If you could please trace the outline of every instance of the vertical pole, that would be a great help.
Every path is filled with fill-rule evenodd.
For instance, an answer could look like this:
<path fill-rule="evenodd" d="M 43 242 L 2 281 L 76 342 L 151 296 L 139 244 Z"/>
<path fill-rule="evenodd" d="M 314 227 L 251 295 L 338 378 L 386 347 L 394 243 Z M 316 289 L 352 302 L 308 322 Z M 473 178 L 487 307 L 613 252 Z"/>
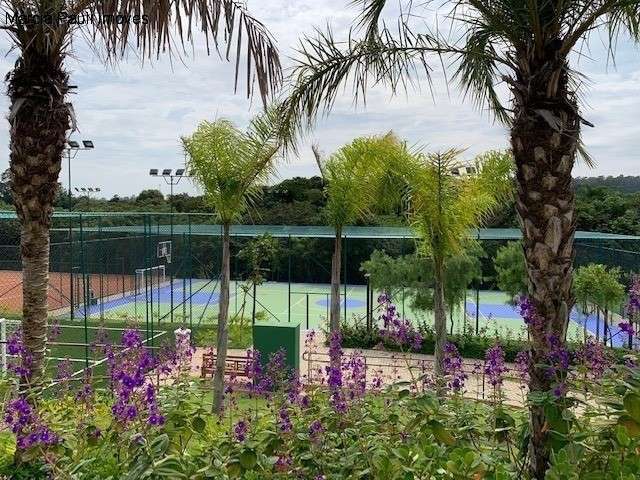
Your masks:
<path fill-rule="evenodd" d="M 74 289 L 73 266 L 73 231 L 72 226 L 73 220 L 71 216 L 69 218 L 69 237 L 70 241 L 69 264 L 69 271 L 70 299 L 70 319 L 73 320 L 74 318 Z"/>
<path fill-rule="evenodd" d="M 475 328 L 475 334 L 478 335 L 479 331 L 479 295 L 480 287 L 479 280 L 476 284 L 476 306 L 475 319 L 476 323 Z"/>
<path fill-rule="evenodd" d="M 167 268 L 169 268 L 170 272 L 170 323 L 174 323 L 174 270 L 171 264 L 167 264 Z M 173 199 L 173 181 L 172 183 L 171 204 L 170 227 L 170 237 L 172 253 L 173 254 Z"/>
<path fill-rule="evenodd" d="M 288 238 L 287 251 L 288 249 L 288 322 L 291 323 L 291 235 L 289 235 Z M 308 325 L 308 320 L 307 323 Z"/>
<path fill-rule="evenodd" d="M 99 250 L 98 262 L 99 266 L 99 284 L 100 320 L 103 321 L 104 319 L 104 298 L 105 294 L 104 289 L 104 271 L 106 268 L 106 258 L 104 254 L 104 250 L 103 246 L 101 242 L 102 238 L 102 227 L 101 216 L 98 219 L 98 240 L 97 244 L 100 245 Z M 110 294 L 110 290 L 111 289 L 107 288 L 107 295 Z"/>
<path fill-rule="evenodd" d="M 343 308 L 344 312 L 344 321 L 347 322 L 347 237 L 345 232 L 343 239 L 344 239 L 343 244 L 343 263 L 344 289 L 343 287 L 344 293 L 344 300 L 343 298 L 344 306 Z"/>
<path fill-rule="evenodd" d="M 307 331 L 309 328 L 309 295 L 307 292 L 306 297 L 306 325 Z"/>
<path fill-rule="evenodd" d="M 148 278 L 149 252 L 149 235 L 150 229 L 149 216 L 145 214 L 144 219 L 144 243 L 145 249 L 144 260 L 144 268 L 142 272 L 142 278 L 144 282 L 145 300 L 145 329 L 146 339 L 149 340 L 149 293 Z"/>
<path fill-rule="evenodd" d="M 65 150 L 67 151 L 68 167 L 68 210 L 71 211 L 72 209 L 72 203 L 71 182 L 71 151 L 69 147 Z"/>
<path fill-rule="evenodd" d="M 256 295 L 257 287 L 255 281 L 253 284 L 253 290 L 252 309 L 252 325 L 255 325 L 256 307 Z"/>
<path fill-rule="evenodd" d="M 122 295 L 124 298 L 126 289 L 125 288 L 125 259 L 126 258 L 122 257 L 121 268 L 122 276 L 121 274 L 122 282 Z"/>
<path fill-rule="evenodd" d="M 463 335 L 466 331 L 467 312 L 466 308 L 467 300 L 467 288 L 465 285 L 463 304 Z"/>
<path fill-rule="evenodd" d="M 192 254 L 192 239 L 191 222 L 191 218 L 192 217 L 188 216 L 188 234 L 189 248 L 188 252 L 189 266 L 189 321 L 190 329 L 194 328 L 193 327 L 192 318 L 192 281 L 193 277 Z"/>
<path fill-rule="evenodd" d="M 367 331 L 371 331 L 370 312 L 370 277 L 368 274 L 365 276 L 366 280 L 366 317 L 365 315 L 366 327 Z"/>
<path fill-rule="evenodd" d="M 0 317 L 0 358 L 2 368 L 1 370 L 3 374 L 7 371 L 7 344 L 6 319 Z"/>
<path fill-rule="evenodd" d="M 85 366 L 88 370 L 89 366 L 89 362 L 88 360 L 89 354 L 88 329 L 88 317 L 87 319 L 88 310 L 86 289 L 85 287 L 84 302 L 84 330 L 85 362 Z M 86 274 L 85 249 L 83 233 L 83 220 L 81 214 L 79 218 L 80 222 L 80 236 L 81 258 L 83 285 L 86 286 Z"/>
<path fill-rule="evenodd" d="M 402 317 L 406 319 L 405 312 L 405 288 L 404 283 L 401 287 L 402 303 Z M 401 258 L 404 254 L 404 248 L 405 238 L 403 235 L 401 242 L 401 248 L 400 252 Z"/>
<path fill-rule="evenodd" d="M 182 323 L 184 327 L 186 319 L 186 281 L 185 268 L 184 257 L 181 263 L 182 263 Z M 186 235 L 183 230 L 182 237 L 182 243 L 183 249 L 186 244 Z"/>

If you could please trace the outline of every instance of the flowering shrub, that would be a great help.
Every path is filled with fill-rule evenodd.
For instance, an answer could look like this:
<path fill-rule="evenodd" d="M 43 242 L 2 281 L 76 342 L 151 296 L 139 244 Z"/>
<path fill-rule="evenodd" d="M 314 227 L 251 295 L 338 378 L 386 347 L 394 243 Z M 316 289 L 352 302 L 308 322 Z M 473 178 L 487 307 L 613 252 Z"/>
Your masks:
<path fill-rule="evenodd" d="M 7 385 L 11 396 L 3 405 L 4 432 L 0 432 L 0 445 L 9 439 L 22 455 L 20 465 L 0 456 L 0 477 L 37 479 L 41 478 L 118 479 L 242 478 L 250 480 L 371 478 L 376 479 L 432 478 L 437 479 L 525 479 L 526 451 L 519 448 L 526 443 L 528 424 L 526 410 L 468 400 L 461 396 L 467 379 L 459 349 L 452 343 L 447 344 L 444 364 L 451 395 L 437 396 L 434 388 L 418 388 L 412 384 L 425 381 L 422 377 L 385 386 L 373 379 L 366 385 L 362 353 L 344 354 L 339 334 L 332 337 L 329 345 L 340 361 L 339 368 L 329 366 L 324 384 L 307 384 L 304 378 L 286 371 L 282 352 L 274 354 L 263 368 L 258 351 L 248 350 L 247 383 L 228 384 L 225 417 L 210 415 L 210 385 L 189 377 L 181 359 L 187 353 L 172 349 L 152 355 L 142 343 L 139 333 L 130 329 L 121 338 L 121 347 L 106 344 L 109 383 L 106 388 L 92 388 L 88 377 L 78 385 L 57 390 L 57 398 L 35 400 L 19 396 Z M 582 391 L 583 373 L 588 374 L 590 389 L 579 410 L 568 407 L 561 418 L 573 418 L 567 430 L 553 429 L 560 441 L 554 444 L 549 479 L 595 478 L 612 479 L 638 478 L 640 470 L 640 371 L 634 367 L 611 364 L 602 345 L 588 342 L 578 353 L 570 353 L 550 336 L 549 374 L 561 379 L 568 396 Z M 505 357 L 501 345 L 493 345 L 477 368 L 484 373 L 490 385 L 499 390 L 506 382 Z M 526 380 L 530 359 L 525 350 L 517 355 L 516 373 Z M 64 365 L 57 376 L 67 378 Z"/>
<path fill-rule="evenodd" d="M 454 344 L 447 342 L 444 348 L 444 352 L 443 367 L 445 375 L 448 379 L 448 387 L 455 393 L 461 393 L 464 389 L 465 381 L 469 376 L 463 371 L 463 362 L 457 348 Z"/>

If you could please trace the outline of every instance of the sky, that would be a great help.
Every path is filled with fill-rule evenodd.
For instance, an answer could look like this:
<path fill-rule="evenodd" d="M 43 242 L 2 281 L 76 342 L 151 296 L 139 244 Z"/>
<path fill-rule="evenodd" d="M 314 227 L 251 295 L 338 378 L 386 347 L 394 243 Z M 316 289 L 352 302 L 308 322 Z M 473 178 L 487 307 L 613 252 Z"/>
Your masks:
<path fill-rule="evenodd" d="M 177 168 L 184 165 L 184 156 L 179 137 L 192 133 L 200 121 L 226 117 L 244 129 L 248 120 L 261 107 L 259 98 L 247 99 L 242 90 L 234 95 L 232 66 L 223 62 L 215 53 L 208 57 L 199 38 L 183 58 L 164 58 L 142 64 L 133 54 L 114 67 L 103 65 L 80 40 L 75 42 L 72 57 L 65 62 L 73 85 L 79 86 L 72 98 L 79 128 L 71 138 L 92 140 L 96 148 L 91 151 L 81 151 L 72 161 L 72 187 L 100 187 L 104 197 L 133 195 L 146 188 L 158 188 L 168 195 L 170 186 L 148 174 L 150 168 Z M 377 87 L 369 92 L 366 105 L 354 105 L 352 96 L 347 90 L 339 98 L 332 113 L 320 121 L 302 145 L 298 155 L 287 159 L 278 169 L 278 179 L 319 174 L 310 149 L 310 142 L 318 143 L 326 155 L 357 136 L 385 133 L 390 130 L 412 143 L 433 151 L 452 147 L 465 148 L 464 157 L 469 159 L 484 150 L 508 148 L 508 136 L 505 128 L 495 123 L 488 112 L 478 110 L 454 87 L 446 87 L 444 77 L 435 75 L 432 95 L 425 82 L 420 90 L 394 97 L 385 88 Z M 617 175 L 640 175 L 640 48 L 627 39 L 620 39 L 615 64 L 608 58 L 601 39 L 594 35 L 584 56 L 574 59 L 574 65 L 587 75 L 582 113 L 596 128 L 583 127 L 584 142 L 597 163 L 594 169 L 579 162 L 573 173 L 578 176 Z M 285 68 L 290 68 L 299 38 L 329 24 L 337 38 L 344 38 L 358 11 L 346 0 L 248 0 L 249 10 L 267 26 L 277 41 Z M 5 76 L 15 61 L 16 55 L 4 33 L 0 40 L 0 72 Z M 8 166 L 8 124 L 3 121 L 0 125 L 0 172 Z M 186 178 L 175 189 L 176 193 L 197 191 Z M 0 110 L 8 112 L 8 100 L 4 95 L 0 97 Z M 67 188 L 67 164 L 61 172 L 61 182 Z M 385 18 L 392 22 L 396 12 L 391 8 Z M 429 23 L 434 16 L 429 12 L 423 21 Z"/>

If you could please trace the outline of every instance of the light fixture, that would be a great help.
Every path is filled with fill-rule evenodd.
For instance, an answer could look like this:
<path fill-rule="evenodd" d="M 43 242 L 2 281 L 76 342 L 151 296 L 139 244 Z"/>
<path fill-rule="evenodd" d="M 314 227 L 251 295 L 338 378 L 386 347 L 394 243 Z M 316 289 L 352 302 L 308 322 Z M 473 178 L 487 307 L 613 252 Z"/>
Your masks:
<path fill-rule="evenodd" d="M 176 176 L 182 176 L 184 174 L 185 170 L 184 168 L 180 168 L 182 169 L 177 169 L 175 173 Z"/>
<path fill-rule="evenodd" d="M 93 149 L 94 147 L 94 145 L 92 141 L 90 140 L 84 140 L 82 141 L 84 148 L 89 149 Z"/>
<path fill-rule="evenodd" d="M 81 147 L 80 146 L 78 142 L 74 140 L 68 140 L 67 143 L 69 147 L 73 149 L 77 149 Z"/>
<path fill-rule="evenodd" d="M 150 169 L 149 174 L 152 176 L 158 176 L 158 169 L 153 168 L 155 169 Z"/>
<path fill-rule="evenodd" d="M 163 169 L 162 174 L 164 176 L 171 176 L 172 169 Z"/>

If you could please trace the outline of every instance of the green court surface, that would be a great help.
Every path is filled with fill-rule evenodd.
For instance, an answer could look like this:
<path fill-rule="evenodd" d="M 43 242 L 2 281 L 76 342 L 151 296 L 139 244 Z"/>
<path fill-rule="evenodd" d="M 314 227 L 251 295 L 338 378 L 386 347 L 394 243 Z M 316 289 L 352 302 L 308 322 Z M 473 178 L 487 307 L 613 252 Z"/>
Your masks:
<path fill-rule="evenodd" d="M 107 319 L 111 321 L 137 321 L 144 324 L 146 318 L 153 318 L 154 323 L 166 324 L 170 322 L 196 325 L 213 324 L 217 320 L 219 293 L 219 284 L 216 280 L 193 279 L 175 279 L 172 286 L 169 281 L 142 292 L 132 292 L 112 297 L 89 307 L 87 311 L 89 320 Z M 330 284 L 316 284 L 267 282 L 255 288 L 255 307 L 257 322 L 261 320 L 300 323 L 302 328 L 325 328 L 329 312 Z M 475 330 L 477 321 L 478 329 L 492 334 L 526 337 L 525 325 L 516 308 L 510 305 L 506 294 L 499 291 L 481 291 L 476 299 L 476 291 L 468 291 L 466 305 L 459 304 L 447 314 L 455 332 L 460 332 L 465 328 Z M 366 322 L 367 289 L 365 285 L 341 285 L 341 314 L 350 322 Z M 241 282 L 232 281 L 230 288 L 230 313 L 251 319 L 254 310 L 253 289 Z M 400 314 L 411 321 L 433 323 L 432 312 L 414 311 L 411 307 L 411 300 L 400 290 L 394 294 L 394 301 Z M 572 321 L 569 328 L 569 338 L 581 334 L 582 328 L 578 321 Z M 377 301 L 378 292 L 373 293 L 373 318 L 378 319 Z M 75 313 L 77 319 L 85 316 L 82 308 Z"/>

